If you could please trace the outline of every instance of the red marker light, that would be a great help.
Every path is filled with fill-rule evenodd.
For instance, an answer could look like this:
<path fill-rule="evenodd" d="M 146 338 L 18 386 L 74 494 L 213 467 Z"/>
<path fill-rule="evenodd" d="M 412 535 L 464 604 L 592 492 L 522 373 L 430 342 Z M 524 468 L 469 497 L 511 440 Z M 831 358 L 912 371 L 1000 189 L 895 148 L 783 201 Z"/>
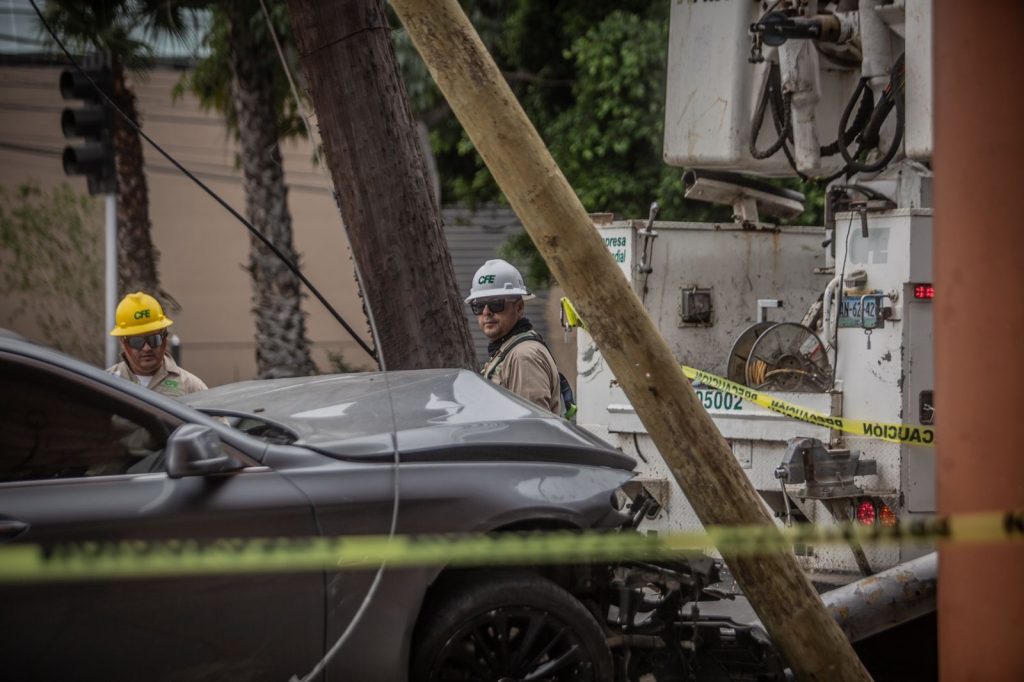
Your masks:
<path fill-rule="evenodd" d="M 866 526 L 874 526 L 876 519 L 876 512 L 874 504 L 871 500 L 862 500 L 858 505 L 856 514 L 857 522 Z"/>
<path fill-rule="evenodd" d="M 935 294 L 935 290 L 933 284 L 916 284 L 914 287 L 914 298 L 918 300 L 930 300 L 934 298 Z"/>

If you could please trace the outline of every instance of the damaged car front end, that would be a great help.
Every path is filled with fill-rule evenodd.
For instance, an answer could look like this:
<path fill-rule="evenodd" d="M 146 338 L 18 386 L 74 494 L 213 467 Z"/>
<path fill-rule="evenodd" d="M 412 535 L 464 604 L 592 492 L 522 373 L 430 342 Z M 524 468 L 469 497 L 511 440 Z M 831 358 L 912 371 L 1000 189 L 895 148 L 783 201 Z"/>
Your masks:
<path fill-rule="evenodd" d="M 518 534 L 557 530 L 631 533 L 655 502 L 642 486 L 621 487 L 632 478 L 634 462 L 590 434 L 464 372 L 440 370 L 356 376 L 321 381 L 283 380 L 273 395 L 273 408 L 261 397 L 254 402 L 244 384 L 192 401 L 209 413 L 248 421 L 248 428 L 260 428 L 259 421 L 287 424 L 299 444 L 345 461 L 375 461 L 377 468 L 348 475 L 366 479 L 355 487 L 363 498 L 358 532 L 383 532 L 386 526 L 389 468 L 396 455 L 400 472 L 397 530 L 401 533 Z M 722 563 L 699 554 L 668 562 L 631 562 L 477 568 L 429 567 L 385 571 L 381 585 L 384 600 L 407 605 L 380 618 L 368 614 L 344 648 L 361 652 L 368 665 L 357 672 L 374 677 L 380 658 L 365 653 L 392 647 L 408 656 L 410 677 L 416 680 L 464 679 L 555 680 L 783 679 L 780 661 L 760 628 L 701 613 L 699 602 L 724 598 Z M 338 507 L 316 471 L 294 471 L 289 475 L 315 502 L 326 534 L 351 532 L 350 500 Z M 329 582 L 338 595 L 365 593 L 370 574 L 337 573 Z M 357 604 L 341 598 L 331 604 L 334 622 L 328 637 L 339 636 Z M 394 450 L 389 450 L 384 434 L 394 432 Z M 345 672 L 352 675 L 352 658 L 346 658 Z M 394 423 L 372 417 L 394 414 Z"/>

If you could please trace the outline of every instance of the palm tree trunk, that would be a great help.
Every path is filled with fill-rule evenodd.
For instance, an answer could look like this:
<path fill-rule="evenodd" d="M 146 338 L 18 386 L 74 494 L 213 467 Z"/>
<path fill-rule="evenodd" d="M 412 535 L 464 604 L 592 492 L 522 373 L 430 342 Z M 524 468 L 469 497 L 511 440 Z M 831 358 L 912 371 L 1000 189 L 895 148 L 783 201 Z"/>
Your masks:
<path fill-rule="evenodd" d="M 256 40 L 246 26 L 251 14 L 245 10 L 244 3 L 226 2 L 222 7 L 229 19 L 230 26 L 228 38 L 233 78 L 232 92 L 239 133 L 247 216 L 251 223 L 292 261 L 299 263 L 293 244 L 291 215 L 288 206 L 273 100 L 273 68 L 281 68 L 267 59 L 268 49 Z M 261 241 L 251 236 L 249 268 L 253 287 L 253 311 L 256 323 L 256 356 L 258 376 L 262 378 L 309 375 L 317 371 L 311 359 L 301 304 L 300 281 Z"/>
<path fill-rule="evenodd" d="M 174 299 L 161 290 L 158 269 L 159 253 L 152 241 L 147 182 L 144 170 L 144 162 L 140 136 L 121 116 L 114 116 L 114 144 L 116 160 L 117 195 L 118 265 L 118 285 L 122 294 L 141 290 L 150 293 L 175 310 L 179 307 Z M 139 121 L 135 94 L 126 83 L 123 65 L 115 54 L 112 58 L 113 99 L 119 108 L 138 125 Z"/>
<path fill-rule="evenodd" d="M 456 281 L 439 211 L 430 184 L 416 128 L 394 52 L 382 3 L 378 0 L 288 0 L 292 24 L 317 113 L 326 154 L 355 261 L 363 276 L 364 295 L 376 321 L 379 349 L 388 369 L 475 366 L 472 339 L 463 313 L 462 292 L 470 283 Z"/>

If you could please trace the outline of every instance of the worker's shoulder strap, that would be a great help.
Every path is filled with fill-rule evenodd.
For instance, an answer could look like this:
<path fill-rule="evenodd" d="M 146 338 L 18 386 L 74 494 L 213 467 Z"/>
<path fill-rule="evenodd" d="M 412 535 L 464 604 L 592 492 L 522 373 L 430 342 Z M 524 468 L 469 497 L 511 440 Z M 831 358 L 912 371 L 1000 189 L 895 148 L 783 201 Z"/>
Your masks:
<path fill-rule="evenodd" d="M 535 341 L 543 345 L 551 356 L 550 349 L 539 334 L 532 329 L 512 337 L 506 341 L 484 367 L 483 374 L 486 379 L 490 380 L 506 356 L 515 346 L 527 341 Z M 567 419 L 571 419 L 575 416 L 577 409 L 573 392 L 567 378 L 555 367 L 559 380 L 559 391 L 565 412 L 561 415 Z"/>
<path fill-rule="evenodd" d="M 533 330 L 528 330 L 512 337 L 505 342 L 488 362 L 485 366 L 483 372 L 485 379 L 491 379 L 496 372 L 498 368 L 510 351 L 519 344 L 528 341 L 536 341 L 546 346 L 538 333 Z"/>

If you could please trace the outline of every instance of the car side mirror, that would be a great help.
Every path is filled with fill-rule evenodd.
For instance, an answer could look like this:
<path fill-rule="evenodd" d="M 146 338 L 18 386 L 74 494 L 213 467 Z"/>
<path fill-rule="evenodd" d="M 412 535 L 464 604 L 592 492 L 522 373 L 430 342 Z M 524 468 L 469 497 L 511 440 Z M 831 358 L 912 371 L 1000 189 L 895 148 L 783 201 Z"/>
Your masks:
<path fill-rule="evenodd" d="M 240 469 L 245 466 L 232 456 L 225 454 L 222 442 L 213 429 L 197 424 L 184 424 L 176 429 L 169 438 L 166 447 L 166 471 L 169 478 L 180 478 L 186 476 L 203 476 L 216 473 L 222 473 Z"/>

